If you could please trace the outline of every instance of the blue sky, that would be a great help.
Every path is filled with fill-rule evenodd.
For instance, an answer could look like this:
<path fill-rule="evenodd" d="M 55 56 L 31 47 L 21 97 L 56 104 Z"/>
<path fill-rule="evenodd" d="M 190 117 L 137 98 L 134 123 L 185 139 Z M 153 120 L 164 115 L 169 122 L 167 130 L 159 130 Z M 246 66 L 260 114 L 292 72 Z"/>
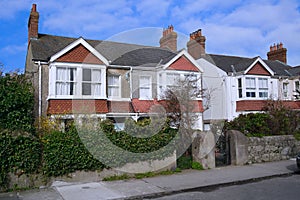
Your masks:
<path fill-rule="evenodd" d="M 271 44 L 282 42 L 288 50 L 288 63 L 292 66 L 300 65 L 300 0 L 228 0 L 224 1 L 216 0 L 116 0 L 71 0 L 60 1 L 56 0 L 0 0 L 0 61 L 4 66 L 4 71 L 11 71 L 17 69 L 24 70 L 27 45 L 27 22 L 32 3 L 36 3 L 40 14 L 39 33 L 76 37 L 82 36 L 89 39 L 114 40 L 125 42 L 159 46 L 162 28 L 172 24 L 181 37 L 179 48 L 184 48 L 188 34 L 200 28 L 206 37 L 206 49 L 208 53 L 253 57 L 258 56 L 265 58 Z"/>

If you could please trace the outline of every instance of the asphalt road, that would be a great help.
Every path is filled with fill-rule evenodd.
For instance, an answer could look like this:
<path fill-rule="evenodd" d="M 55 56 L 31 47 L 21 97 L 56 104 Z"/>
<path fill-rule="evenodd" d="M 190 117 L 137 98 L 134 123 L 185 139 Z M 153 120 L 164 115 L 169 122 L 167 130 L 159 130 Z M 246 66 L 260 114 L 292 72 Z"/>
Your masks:
<path fill-rule="evenodd" d="M 212 200 L 300 200 L 300 174 L 295 174 L 295 175 L 284 177 L 280 177 L 249 183 L 238 185 L 227 186 L 219 188 L 216 188 L 210 191 L 198 191 L 182 193 L 158 198 L 154 198 L 157 200 Z"/>

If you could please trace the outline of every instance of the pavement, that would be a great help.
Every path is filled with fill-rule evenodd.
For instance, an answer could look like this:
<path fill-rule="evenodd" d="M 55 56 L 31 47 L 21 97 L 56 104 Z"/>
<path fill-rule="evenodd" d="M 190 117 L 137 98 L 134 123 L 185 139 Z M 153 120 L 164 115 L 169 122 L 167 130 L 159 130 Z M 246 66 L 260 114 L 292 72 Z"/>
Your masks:
<path fill-rule="evenodd" d="M 132 179 L 120 181 L 79 183 L 73 183 L 56 181 L 49 188 L 30 190 L 20 192 L 0 193 L 0 200 L 83 200 L 97 200 L 130 199 L 145 199 L 150 198 L 188 191 L 205 190 L 222 186 L 245 183 L 275 177 L 289 175 L 299 171 L 297 168 L 295 159 L 290 159 L 292 160 L 254 164 L 242 166 L 229 166 L 206 170 L 199 171 L 197 170 L 186 170 L 180 173 L 171 175 L 159 176 L 150 178 L 138 179 Z"/>

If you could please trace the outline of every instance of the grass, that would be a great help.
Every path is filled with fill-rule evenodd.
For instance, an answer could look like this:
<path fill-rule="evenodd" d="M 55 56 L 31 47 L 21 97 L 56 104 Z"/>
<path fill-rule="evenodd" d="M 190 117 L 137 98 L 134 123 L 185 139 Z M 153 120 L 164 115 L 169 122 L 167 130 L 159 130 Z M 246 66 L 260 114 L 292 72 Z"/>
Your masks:
<path fill-rule="evenodd" d="M 153 172 L 139 173 L 132 176 L 126 175 L 128 174 L 119 175 L 115 175 L 108 177 L 104 178 L 103 181 L 111 181 L 122 180 L 126 180 L 131 178 L 140 179 L 153 177 L 163 175 L 171 175 L 176 173 L 180 173 L 181 171 L 181 169 L 177 168 L 174 170 L 169 170 L 158 172 Z"/>

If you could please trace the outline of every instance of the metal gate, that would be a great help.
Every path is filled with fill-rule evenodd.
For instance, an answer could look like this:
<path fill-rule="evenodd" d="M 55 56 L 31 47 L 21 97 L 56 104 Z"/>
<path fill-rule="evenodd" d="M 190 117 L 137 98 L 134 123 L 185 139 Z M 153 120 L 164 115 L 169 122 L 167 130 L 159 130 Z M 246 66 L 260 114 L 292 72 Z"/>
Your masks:
<path fill-rule="evenodd" d="M 216 143 L 215 154 L 215 159 L 216 167 L 226 166 L 231 164 L 230 153 L 230 137 L 225 134 L 227 133 L 222 132 L 222 133 L 218 138 Z"/>

